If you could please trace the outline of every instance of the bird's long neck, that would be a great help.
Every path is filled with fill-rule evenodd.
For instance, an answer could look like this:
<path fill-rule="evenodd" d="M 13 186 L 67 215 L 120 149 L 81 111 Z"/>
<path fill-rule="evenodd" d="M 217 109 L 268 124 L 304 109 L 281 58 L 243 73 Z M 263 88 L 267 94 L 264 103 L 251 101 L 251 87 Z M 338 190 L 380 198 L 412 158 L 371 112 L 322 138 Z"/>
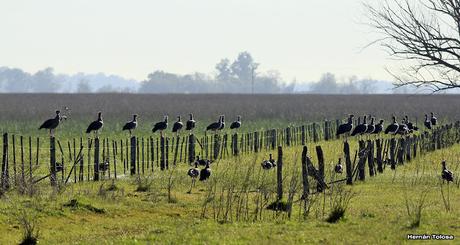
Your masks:
<path fill-rule="evenodd" d="M 193 114 L 190 114 L 190 120 L 193 120 Z"/>
<path fill-rule="evenodd" d="M 133 122 L 137 122 L 137 116 L 133 116 Z"/>
<path fill-rule="evenodd" d="M 103 121 L 102 116 L 100 113 L 98 116 L 98 121 Z"/>
<path fill-rule="evenodd" d="M 446 163 L 444 162 L 442 162 L 442 169 L 445 170 L 446 170 Z"/>
<path fill-rule="evenodd" d="M 366 124 L 367 120 L 367 117 L 365 116 L 364 115 L 363 124 Z"/>
<path fill-rule="evenodd" d="M 350 117 L 348 119 L 348 124 L 352 124 L 353 123 L 353 119 L 354 118 Z"/>

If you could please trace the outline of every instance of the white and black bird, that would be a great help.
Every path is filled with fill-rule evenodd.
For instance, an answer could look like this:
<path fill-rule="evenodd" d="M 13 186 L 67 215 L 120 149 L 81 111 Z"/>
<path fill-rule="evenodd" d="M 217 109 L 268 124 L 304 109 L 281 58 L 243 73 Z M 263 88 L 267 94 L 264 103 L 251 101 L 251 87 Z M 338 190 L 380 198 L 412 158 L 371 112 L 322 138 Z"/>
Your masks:
<path fill-rule="evenodd" d="M 225 116 L 223 115 L 221 115 L 221 125 L 219 129 L 218 128 L 219 131 L 224 129 L 225 127 Z"/>
<path fill-rule="evenodd" d="M 199 177 L 200 173 L 200 169 L 198 168 L 198 164 L 199 163 L 195 162 L 195 167 L 190 168 L 187 173 L 187 174 L 190 178 L 191 176 L 192 182 L 189 192 L 188 190 L 188 193 L 191 193 L 192 188 L 195 186 L 196 178 Z"/>
<path fill-rule="evenodd" d="M 54 131 L 58 126 L 60 122 L 62 119 L 60 115 L 60 110 L 58 110 L 55 112 L 56 114 L 57 115 L 53 118 L 47 120 L 43 122 L 41 126 L 40 125 L 39 130 L 42 129 L 48 129 L 50 134 L 50 136 L 54 136 Z"/>
<path fill-rule="evenodd" d="M 197 155 L 195 163 L 201 166 L 206 166 L 206 164 L 210 163 L 209 164 L 213 163 L 209 160 L 205 159 L 201 159 L 199 155 L 198 157 Z"/>
<path fill-rule="evenodd" d="M 97 138 L 97 136 L 99 131 L 103 126 L 102 112 L 99 111 L 98 113 L 97 120 L 94 121 L 90 123 L 86 131 L 87 134 L 91 133 L 93 130 L 95 133 Z"/>
<path fill-rule="evenodd" d="M 172 132 L 174 133 L 176 133 L 181 132 L 179 131 L 183 128 L 183 124 L 181 120 L 181 116 L 179 116 L 178 115 L 177 120 L 173 125 Z"/>
<path fill-rule="evenodd" d="M 362 124 L 358 124 L 353 130 L 351 134 L 351 136 L 360 135 L 364 134 L 365 132 L 366 134 L 367 126 L 367 116 L 364 116 L 363 121 L 363 123 Z"/>
<path fill-rule="evenodd" d="M 375 118 L 373 116 L 371 119 L 371 122 L 367 127 L 366 133 L 368 134 L 372 134 L 375 131 L 376 127 L 374 123 Z"/>
<path fill-rule="evenodd" d="M 448 170 L 446 166 L 446 161 L 444 161 L 446 160 L 442 161 L 442 171 L 441 175 L 442 179 L 448 182 L 453 182 L 453 175 L 452 171 Z"/>
<path fill-rule="evenodd" d="M 187 120 L 186 125 L 186 129 L 187 131 L 191 131 L 195 128 L 196 124 L 196 122 L 192 113 L 190 113 L 189 116 L 189 120 Z"/>
<path fill-rule="evenodd" d="M 432 126 L 436 126 L 437 124 L 437 118 L 435 117 L 433 112 L 431 112 L 431 120 L 430 118 Z"/>
<path fill-rule="evenodd" d="M 381 119 L 378 124 L 375 125 L 375 129 L 373 133 L 374 134 L 380 134 L 383 130 L 384 124 L 383 126 L 384 121 L 385 120 Z"/>
<path fill-rule="evenodd" d="M 237 120 L 231 123 L 233 124 L 230 125 L 230 129 L 237 129 L 241 127 L 241 117 L 239 114 L 237 117 Z"/>
<path fill-rule="evenodd" d="M 405 135 L 409 133 L 410 131 L 406 123 L 405 119 L 403 119 L 399 125 L 398 129 L 397 134 L 401 135 Z"/>
<path fill-rule="evenodd" d="M 168 126 L 168 117 L 166 114 L 164 117 L 164 120 L 160 122 L 157 122 L 154 126 L 152 130 L 153 133 L 156 133 L 154 132 L 160 131 L 161 137 L 163 134 L 163 130 L 166 130 Z"/>
<path fill-rule="evenodd" d="M 425 118 L 424 125 L 427 129 L 431 130 L 432 129 L 431 120 L 429 119 L 427 114 L 425 114 Z"/>
<path fill-rule="evenodd" d="M 335 173 L 337 173 L 342 174 L 343 172 L 343 167 L 341 163 L 341 158 L 339 158 L 339 160 L 337 164 L 335 165 L 334 169 Z"/>
<path fill-rule="evenodd" d="M 206 129 L 206 131 L 212 131 L 217 132 L 217 130 L 219 130 L 222 126 L 222 116 L 220 116 L 218 122 L 214 122 L 208 125 Z"/>
<path fill-rule="evenodd" d="M 270 153 L 269 158 L 270 159 L 262 161 L 261 165 L 263 170 L 269 170 L 275 167 L 276 167 L 276 163 L 274 159 L 272 157 L 272 153 L 271 155 Z"/>
<path fill-rule="evenodd" d="M 392 118 L 393 122 L 387 126 L 385 130 L 385 134 L 393 134 L 393 135 L 397 133 L 399 128 L 399 124 L 396 122 L 396 118 L 394 115 Z"/>
<path fill-rule="evenodd" d="M 200 171 L 200 176 L 199 180 L 202 181 L 207 180 L 211 175 L 211 168 L 209 166 L 209 160 L 206 164 L 205 168 Z"/>
<path fill-rule="evenodd" d="M 337 137 L 339 135 L 350 133 L 353 127 L 353 119 L 354 115 L 350 114 L 348 118 L 347 123 L 346 123 L 339 125 L 339 126 L 336 133 Z"/>
<path fill-rule="evenodd" d="M 137 124 L 137 119 L 138 115 L 136 114 L 134 114 L 133 117 L 133 119 L 125 124 L 122 129 L 122 131 L 128 130 L 130 135 L 132 135 L 132 132 L 135 128 L 136 130 Z"/>

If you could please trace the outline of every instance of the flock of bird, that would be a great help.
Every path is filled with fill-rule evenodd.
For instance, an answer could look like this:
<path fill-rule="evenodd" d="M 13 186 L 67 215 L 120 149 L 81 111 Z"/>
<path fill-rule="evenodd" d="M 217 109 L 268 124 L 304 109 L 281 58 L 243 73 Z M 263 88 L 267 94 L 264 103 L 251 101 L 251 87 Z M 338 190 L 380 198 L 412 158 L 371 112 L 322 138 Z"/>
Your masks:
<path fill-rule="evenodd" d="M 370 117 L 370 124 L 367 123 L 368 116 L 363 117 L 363 123 L 358 116 L 357 124 L 354 128 L 353 121 L 354 115 L 350 114 L 346 123 L 340 125 L 337 129 L 336 135 L 354 136 L 371 135 L 377 135 L 381 133 L 396 135 L 407 135 L 420 129 L 410 121 L 407 115 L 402 119 L 401 123 L 398 123 L 395 116 L 392 117 L 392 123 L 387 126 L 384 131 L 384 120 L 382 119 L 375 125 L 375 117 Z M 192 177 L 192 183 L 189 193 L 192 190 L 198 177 L 200 181 L 206 181 L 211 175 L 210 160 L 202 159 L 197 156 L 194 166 L 187 171 L 188 176 Z M 38 129 L 49 129 L 50 135 L 54 135 L 54 131 L 62 120 L 68 118 L 65 116 L 61 116 L 60 111 L 56 110 L 56 117 L 46 120 Z M 97 119 L 89 124 L 86 133 L 90 133 L 94 131 L 97 137 L 98 132 L 104 125 L 102 116 L 102 112 L 98 112 Z M 225 128 L 225 115 L 220 115 L 218 120 L 210 124 L 206 127 L 206 131 L 210 131 L 217 132 Z M 166 114 L 163 121 L 155 123 L 152 132 L 160 132 L 162 136 L 164 131 L 168 128 L 168 117 Z M 430 130 L 437 125 L 437 119 L 432 111 L 430 116 L 425 114 L 424 126 Z M 442 163 L 442 171 L 441 178 L 448 182 L 453 182 L 453 172 L 447 169 L 445 160 Z M 128 130 L 131 136 L 133 130 L 137 128 L 137 121 L 138 115 L 134 113 L 133 119 L 125 124 L 122 129 L 123 131 Z M 272 157 L 271 153 L 269 159 L 262 161 L 261 166 L 264 170 L 269 170 L 276 167 L 276 162 Z M 183 129 L 184 125 L 181 120 L 181 116 L 178 116 L 172 127 L 172 132 L 177 134 Z M 189 118 L 186 122 L 185 127 L 185 131 L 192 131 L 196 126 L 196 121 L 190 112 Z M 229 129 L 237 129 L 241 127 L 241 116 L 238 116 L 236 121 L 232 122 Z M 339 174 L 343 173 L 343 168 L 340 157 L 338 162 L 334 168 L 335 173 Z M 204 166 L 203 170 L 198 168 L 199 165 Z"/>
<path fill-rule="evenodd" d="M 54 131 L 58 126 L 63 119 L 67 119 L 67 116 L 61 116 L 60 110 L 56 110 L 56 116 L 43 122 L 39 129 L 49 129 L 50 135 L 54 136 Z M 96 136 L 98 135 L 98 131 L 102 129 L 104 124 L 102 116 L 102 112 L 98 112 L 96 120 L 90 123 L 86 131 L 88 133 L 95 132 Z M 215 132 L 223 130 L 225 127 L 225 116 L 220 114 L 218 121 L 214 122 L 210 124 L 206 127 L 206 131 L 211 131 Z M 168 128 L 168 117 L 169 116 L 165 115 L 163 121 L 158 122 L 154 124 L 152 131 L 154 133 L 159 131 L 163 137 L 163 131 Z M 128 130 L 130 135 L 132 135 L 132 131 L 136 129 L 138 125 L 138 120 L 137 122 L 138 115 L 134 114 L 132 120 L 123 125 L 122 131 Z M 195 129 L 196 125 L 196 120 L 191 112 L 189 115 L 189 120 L 186 121 L 185 125 L 185 131 L 191 131 Z M 184 127 L 184 125 L 181 119 L 181 116 L 178 116 L 172 127 L 172 132 L 178 134 Z M 230 128 L 235 130 L 240 128 L 242 124 L 241 120 L 241 116 L 237 116 L 237 120 L 231 123 Z"/>
<path fill-rule="evenodd" d="M 362 124 L 359 116 L 358 121 L 356 126 L 354 128 L 353 121 L 354 115 L 349 115 L 348 119 L 346 123 L 340 125 L 337 129 L 336 135 L 355 136 L 378 134 L 382 133 L 394 135 L 407 135 L 414 132 L 420 129 L 410 121 L 407 115 L 402 119 L 401 123 L 398 123 L 395 116 L 392 117 L 392 123 L 387 126 L 384 131 L 384 120 L 380 118 L 379 123 L 375 124 L 375 117 L 369 117 L 370 121 L 369 125 L 367 122 L 368 116 L 363 116 L 363 120 Z M 424 125 L 427 129 L 431 129 L 437 125 L 437 119 L 432 111 L 430 117 L 425 113 L 425 118 Z"/>

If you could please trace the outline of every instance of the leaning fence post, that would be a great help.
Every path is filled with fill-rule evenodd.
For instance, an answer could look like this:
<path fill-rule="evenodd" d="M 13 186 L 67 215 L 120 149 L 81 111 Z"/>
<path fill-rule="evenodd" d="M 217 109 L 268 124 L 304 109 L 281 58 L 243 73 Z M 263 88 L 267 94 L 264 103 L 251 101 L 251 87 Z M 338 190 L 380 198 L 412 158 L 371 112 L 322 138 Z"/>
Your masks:
<path fill-rule="evenodd" d="M 318 159 L 318 176 L 322 181 L 321 183 L 319 180 L 317 187 L 317 191 L 320 192 L 324 191 L 325 186 L 323 186 L 324 178 L 324 167 L 325 169 L 324 162 L 324 157 L 323 152 L 321 146 L 316 146 L 316 151 Z"/>
<path fill-rule="evenodd" d="M 302 199 L 308 199 L 309 191 L 308 173 L 307 160 L 307 155 L 308 151 L 307 146 L 304 145 L 302 153 L 302 176 L 303 190 Z"/>
<path fill-rule="evenodd" d="M 277 170 L 277 200 L 281 200 L 283 198 L 283 194 L 282 177 L 282 171 L 283 159 L 283 155 L 282 146 L 278 146 L 278 151 Z"/>
<path fill-rule="evenodd" d="M 367 154 L 368 160 L 369 174 L 371 177 L 374 176 L 375 172 L 374 159 L 374 145 L 373 141 L 369 140 L 367 142 Z"/>
<path fill-rule="evenodd" d="M 344 148 L 343 150 L 345 158 L 346 168 L 346 176 L 347 182 L 346 180 L 347 185 L 351 185 L 353 181 L 352 179 L 353 173 L 351 160 L 350 155 L 350 149 L 348 141 L 344 142 Z"/>
<path fill-rule="evenodd" d="M 50 136 L 50 181 L 52 186 L 56 186 L 57 182 L 56 184 L 56 153 L 55 142 L 55 138 L 54 136 Z"/>
<path fill-rule="evenodd" d="M 377 149 L 377 153 L 376 157 L 377 163 L 377 170 L 379 173 L 383 173 L 383 168 L 382 151 L 382 143 L 381 139 L 377 139 L 376 141 Z"/>

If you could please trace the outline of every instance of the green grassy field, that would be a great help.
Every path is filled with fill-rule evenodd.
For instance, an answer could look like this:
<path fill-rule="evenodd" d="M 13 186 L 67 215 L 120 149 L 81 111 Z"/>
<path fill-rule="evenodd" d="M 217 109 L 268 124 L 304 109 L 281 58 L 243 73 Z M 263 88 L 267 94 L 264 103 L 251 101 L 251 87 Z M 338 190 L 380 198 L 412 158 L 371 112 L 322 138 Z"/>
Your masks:
<path fill-rule="evenodd" d="M 311 195 L 306 207 L 300 199 L 302 193 L 301 172 L 301 146 L 284 147 L 283 172 L 284 202 L 292 195 L 293 205 L 290 213 L 267 210 L 267 206 L 276 200 L 276 174 L 274 170 L 264 171 L 259 164 L 271 153 L 277 156 L 276 151 L 266 151 L 221 159 L 212 164 L 212 177 L 206 182 L 197 182 L 190 194 L 191 179 L 186 175 L 189 165 L 181 163 L 167 171 L 156 170 L 139 178 L 122 176 L 116 181 L 83 182 L 62 185 L 58 188 L 51 188 L 47 179 L 33 186 L 27 185 L 22 189 L 16 187 L 2 194 L 0 200 L 0 244 L 15 244 L 21 241 L 26 227 L 33 226 L 41 244 L 272 244 L 402 244 L 411 242 L 406 239 L 407 234 L 438 234 L 455 235 L 455 240 L 442 242 L 448 244 L 457 244 L 460 234 L 460 183 L 457 177 L 460 173 L 460 144 L 448 148 L 424 154 L 392 171 L 387 165 L 383 173 L 370 178 L 366 167 L 366 181 L 356 181 L 351 187 L 341 183 L 333 185 L 323 193 Z M 337 175 L 333 173 L 333 168 L 339 157 L 343 157 L 343 140 L 334 140 L 315 144 L 311 142 L 307 144 L 313 163 L 317 165 L 315 146 L 321 144 L 325 159 L 325 175 L 328 182 L 344 178 L 345 174 Z M 34 124 L 40 120 L 21 120 L 13 119 L 2 124 L 5 131 L 17 131 L 26 135 L 41 136 L 43 149 L 40 158 L 47 164 L 47 137 L 45 132 L 37 133 Z M 63 124 L 56 138 L 66 146 L 68 139 L 87 136 L 80 133 L 87 123 L 82 119 L 74 119 Z M 247 130 L 285 126 L 289 123 L 283 120 L 262 118 L 250 121 Z M 449 168 L 454 172 L 454 183 L 444 184 L 440 177 L 442 160 L 446 160 Z M 115 131 L 121 124 L 108 124 L 103 132 L 104 136 L 114 139 L 125 139 L 127 135 Z M 345 214 L 336 224 L 325 221 L 336 207 L 345 207 Z M 149 136 L 149 126 L 141 126 L 137 136 Z M 353 138 L 350 142 L 352 157 L 359 144 Z M 316 182 L 310 177 L 311 191 L 315 190 Z M 125 118 L 118 117 L 121 123 L 129 119 L 129 115 Z M 427 243 L 438 244 L 433 239 Z M 24 188 L 29 193 L 21 194 Z M 292 120 L 297 123 L 305 122 Z"/>

